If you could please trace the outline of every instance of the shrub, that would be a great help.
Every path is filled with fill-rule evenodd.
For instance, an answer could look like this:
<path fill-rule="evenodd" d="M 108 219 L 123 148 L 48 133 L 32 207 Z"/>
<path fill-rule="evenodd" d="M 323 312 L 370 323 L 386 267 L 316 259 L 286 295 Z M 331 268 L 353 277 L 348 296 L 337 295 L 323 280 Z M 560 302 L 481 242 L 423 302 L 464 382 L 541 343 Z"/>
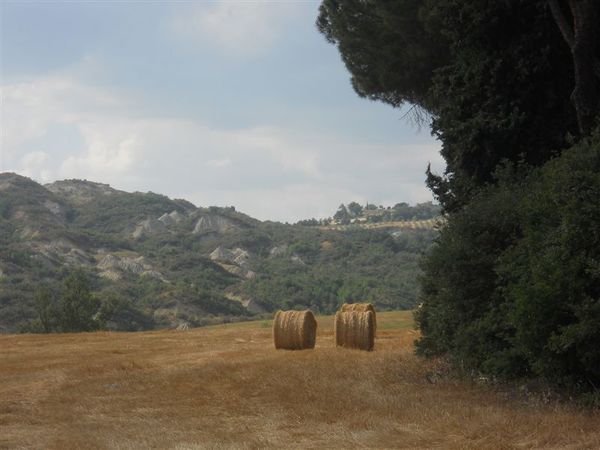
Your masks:
<path fill-rule="evenodd" d="M 93 331 L 101 328 L 101 322 L 98 318 L 100 303 L 98 298 L 92 295 L 89 280 L 82 271 L 75 271 L 65 278 L 60 294 L 55 293 L 45 286 L 40 287 L 37 292 L 35 306 L 38 317 L 30 327 L 25 327 L 24 331 L 55 332 L 72 332 Z"/>
<path fill-rule="evenodd" d="M 527 175 L 506 169 L 499 173 L 499 184 L 481 191 L 468 206 L 450 217 L 438 240 L 423 263 L 422 293 L 424 304 L 415 316 L 424 335 L 417 345 L 418 352 L 425 355 L 448 353 L 459 367 L 505 377 L 528 375 L 541 377 L 574 387 L 589 390 L 600 384 L 600 287 L 600 136 L 596 135 L 571 148 L 539 169 L 533 170 Z"/>
<path fill-rule="evenodd" d="M 529 184 L 529 188 L 519 203 L 519 218 L 523 236 L 515 246 L 508 249 L 501 260 L 498 270 L 503 282 L 502 294 L 510 305 L 509 321 L 515 328 L 515 348 L 524 355 L 534 374 L 575 385 L 600 386 L 600 268 L 600 136 L 596 135 L 567 151 L 560 157 L 549 162 Z"/>

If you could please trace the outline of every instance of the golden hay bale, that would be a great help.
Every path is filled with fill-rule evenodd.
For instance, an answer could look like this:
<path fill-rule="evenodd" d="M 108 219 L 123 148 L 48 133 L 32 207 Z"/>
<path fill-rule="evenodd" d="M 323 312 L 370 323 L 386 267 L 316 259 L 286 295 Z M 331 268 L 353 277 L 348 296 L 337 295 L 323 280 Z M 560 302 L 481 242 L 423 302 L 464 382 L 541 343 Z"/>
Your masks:
<path fill-rule="evenodd" d="M 374 347 L 375 333 L 375 315 L 373 311 L 338 311 L 335 316 L 334 327 L 335 340 L 336 346 L 372 351 Z"/>
<path fill-rule="evenodd" d="M 341 306 L 340 311 L 342 312 L 355 311 L 364 312 L 368 311 L 372 311 L 374 316 L 374 333 L 376 334 L 377 325 L 376 318 L 376 313 L 374 308 L 371 303 L 355 303 L 349 304 L 345 303 Z"/>
<path fill-rule="evenodd" d="M 278 311 L 275 315 L 273 323 L 273 336 L 276 349 L 287 349 L 292 350 L 311 349 L 315 347 L 317 323 L 313 313 L 309 310 L 303 311 Z"/>

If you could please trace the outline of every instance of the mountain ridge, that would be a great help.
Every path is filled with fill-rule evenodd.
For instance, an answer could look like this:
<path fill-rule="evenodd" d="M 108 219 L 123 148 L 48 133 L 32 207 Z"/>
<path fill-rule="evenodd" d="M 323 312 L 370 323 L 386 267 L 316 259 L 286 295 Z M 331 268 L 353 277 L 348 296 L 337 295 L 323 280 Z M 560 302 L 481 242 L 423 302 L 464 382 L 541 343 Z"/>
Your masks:
<path fill-rule="evenodd" d="M 320 312 L 332 312 L 340 302 L 369 297 L 382 309 L 399 309 L 413 307 L 417 300 L 414 279 L 419 254 L 431 243 L 435 232 L 430 230 L 411 230 L 394 237 L 388 232 L 360 230 L 323 230 L 313 227 L 259 221 L 230 207 L 197 207 L 187 200 L 171 199 L 161 194 L 119 191 L 106 184 L 82 180 L 64 180 L 44 185 L 17 174 L 1 173 L 0 181 L 0 330 L 9 331 L 27 330 L 36 320 L 36 294 L 43 285 L 58 297 L 63 279 L 73 270 L 82 270 L 88 275 L 94 294 L 104 299 L 118 296 L 137 319 L 125 319 L 117 313 L 115 329 L 141 329 L 200 325 L 245 319 L 280 308 L 311 308 Z"/>

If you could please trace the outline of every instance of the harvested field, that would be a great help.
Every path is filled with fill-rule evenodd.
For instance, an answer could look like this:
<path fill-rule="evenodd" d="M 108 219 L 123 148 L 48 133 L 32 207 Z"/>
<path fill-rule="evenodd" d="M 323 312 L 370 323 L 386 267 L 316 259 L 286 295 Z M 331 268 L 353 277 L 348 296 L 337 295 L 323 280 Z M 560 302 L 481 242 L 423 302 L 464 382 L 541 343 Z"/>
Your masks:
<path fill-rule="evenodd" d="M 96 333 L 65 335 L 2 335 L 0 343 L 0 448 L 96 449 L 159 448 L 193 449 L 198 448 L 314 447 L 343 448 L 363 447 L 496 449 L 513 448 L 555 448 L 581 449 L 600 448 L 600 416 L 576 410 L 572 407 L 518 395 L 517 391 L 445 379 L 441 364 L 414 357 L 412 343 L 417 333 L 411 329 L 410 312 L 378 313 L 378 339 L 373 353 L 334 347 L 332 317 L 318 317 L 318 336 L 315 350 L 285 352 L 274 350 L 270 321 L 254 322 L 189 330 L 134 333 Z"/>

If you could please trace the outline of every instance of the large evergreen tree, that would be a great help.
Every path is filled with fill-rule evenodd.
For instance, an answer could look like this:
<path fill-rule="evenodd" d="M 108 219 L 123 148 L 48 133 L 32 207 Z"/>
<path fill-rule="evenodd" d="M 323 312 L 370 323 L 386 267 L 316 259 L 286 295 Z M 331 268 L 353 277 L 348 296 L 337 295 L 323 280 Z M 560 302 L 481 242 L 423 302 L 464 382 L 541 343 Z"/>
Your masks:
<path fill-rule="evenodd" d="M 399 107 L 407 103 L 429 114 L 433 134 L 440 140 L 447 171 L 440 175 L 427 172 L 427 182 L 446 212 L 447 221 L 435 246 L 423 263 L 422 297 L 424 303 L 417 316 L 423 337 L 417 347 L 422 354 L 448 354 L 459 367 L 503 376 L 534 375 L 589 388 L 600 384 L 600 351 L 595 344 L 600 340 L 600 328 L 596 321 L 600 307 L 600 290 L 598 278 L 598 251 L 586 251 L 586 239 L 597 249 L 600 140 L 594 130 L 598 125 L 600 99 L 600 2 L 593 0 L 436 0 L 383 2 L 372 0 L 323 0 L 317 24 L 328 40 L 338 46 L 358 94 Z"/>
<path fill-rule="evenodd" d="M 494 2 L 486 0 L 444 0 L 383 2 L 364 0 L 324 0 L 321 6 L 317 26 L 329 41 L 338 45 L 343 59 L 352 76 L 352 84 L 359 95 L 386 102 L 396 107 L 411 103 L 430 114 L 433 134 L 442 142 L 442 154 L 447 164 L 444 176 L 429 174 L 428 183 L 447 211 L 453 211 L 465 204 L 477 188 L 493 181 L 493 172 L 502 160 L 525 161 L 534 165 L 541 165 L 566 146 L 566 135 L 578 135 L 577 115 L 571 97 L 575 84 L 572 53 L 565 43 L 548 2 L 517 0 Z"/>

